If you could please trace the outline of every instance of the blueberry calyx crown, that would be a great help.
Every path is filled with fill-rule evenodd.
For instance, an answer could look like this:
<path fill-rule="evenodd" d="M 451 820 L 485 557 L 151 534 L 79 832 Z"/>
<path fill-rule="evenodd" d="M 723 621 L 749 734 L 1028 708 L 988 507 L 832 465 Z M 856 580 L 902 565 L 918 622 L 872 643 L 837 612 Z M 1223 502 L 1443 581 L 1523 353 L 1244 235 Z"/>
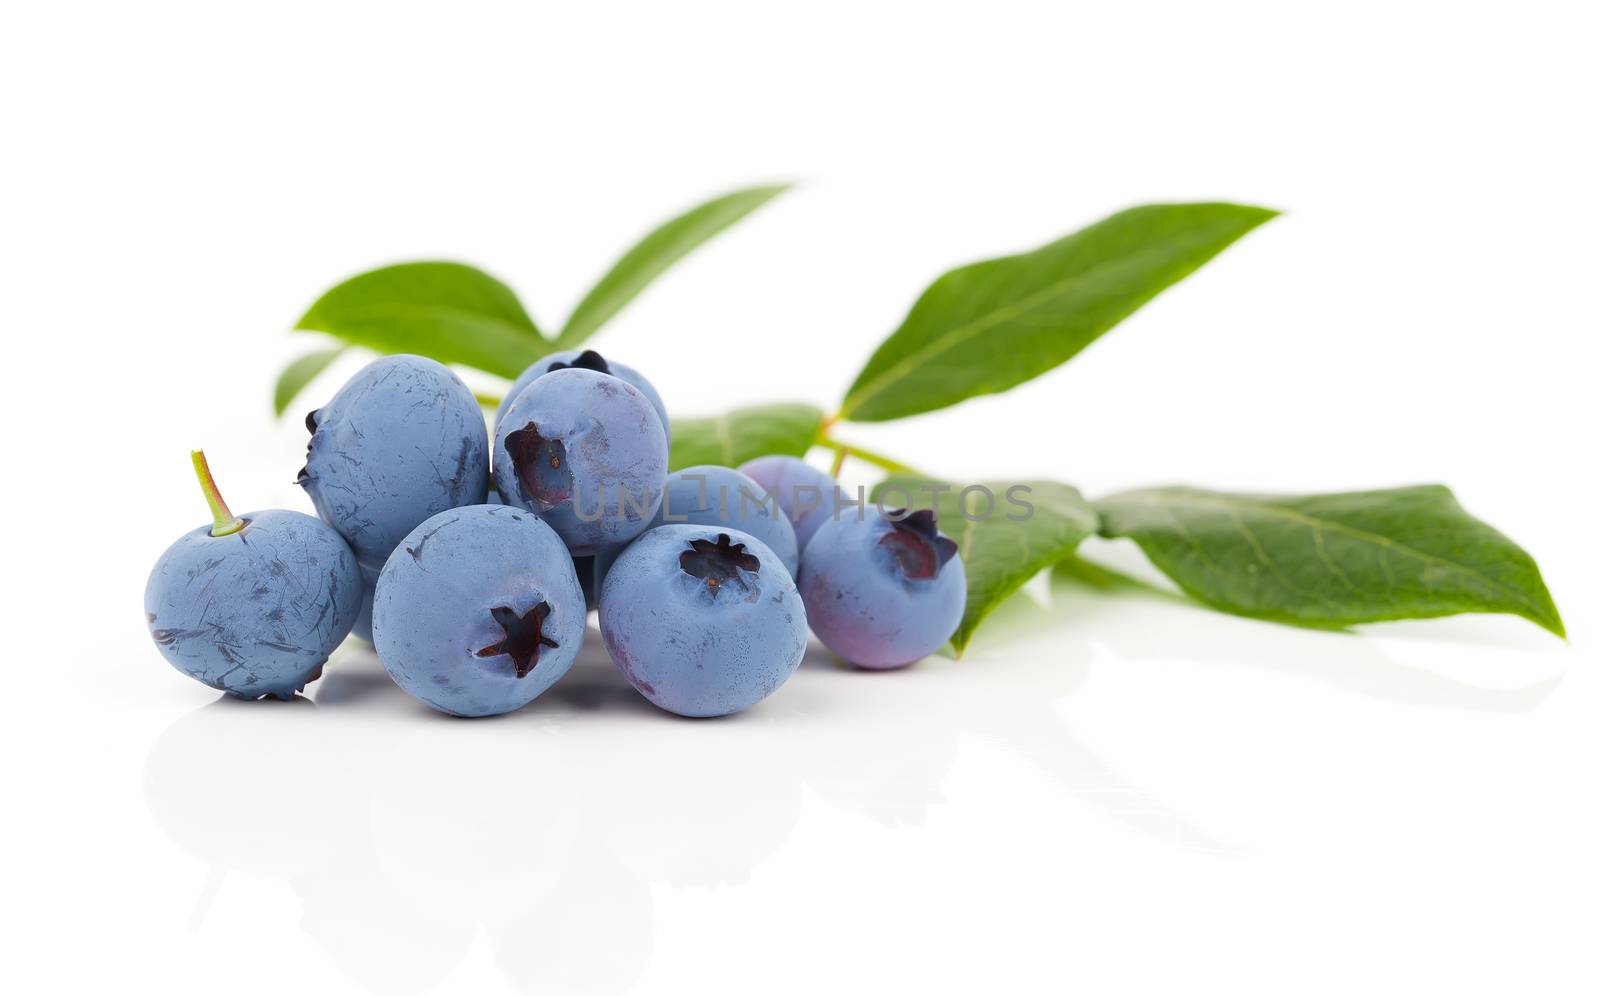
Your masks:
<path fill-rule="evenodd" d="M 536 667 L 542 647 L 557 648 L 560 644 L 544 633 L 544 622 L 552 610 L 547 602 L 541 601 L 520 617 L 512 608 L 504 606 L 492 608 L 489 613 L 504 632 L 504 638 L 499 642 L 476 651 L 476 656 L 482 658 L 505 656 L 511 657 L 517 679 L 524 678 Z"/>
<path fill-rule="evenodd" d="M 505 445 L 514 473 L 526 495 L 546 508 L 554 507 L 567 501 L 571 497 L 572 480 L 563 444 L 558 440 L 541 437 L 537 423 L 530 422 L 521 429 L 511 432 L 506 436 Z"/>
<path fill-rule="evenodd" d="M 585 350 L 570 362 L 552 362 L 547 371 L 572 368 L 586 369 L 605 374 L 610 374 L 609 366 L 603 357 L 598 352 L 591 350 Z"/>
<path fill-rule="evenodd" d="M 679 556 L 679 566 L 686 574 L 703 580 L 713 596 L 730 583 L 738 584 L 742 590 L 749 588 L 744 573 L 759 574 L 760 562 L 758 558 L 747 552 L 743 543 L 734 543 L 726 533 L 719 533 L 715 542 L 704 539 L 689 540 L 688 547 Z"/>
<path fill-rule="evenodd" d="M 887 548 L 902 568 L 907 578 L 918 580 L 932 579 L 957 552 L 957 544 L 938 532 L 936 514 L 930 509 L 923 509 L 907 515 L 905 508 L 886 512 L 893 527 L 878 543 Z"/>

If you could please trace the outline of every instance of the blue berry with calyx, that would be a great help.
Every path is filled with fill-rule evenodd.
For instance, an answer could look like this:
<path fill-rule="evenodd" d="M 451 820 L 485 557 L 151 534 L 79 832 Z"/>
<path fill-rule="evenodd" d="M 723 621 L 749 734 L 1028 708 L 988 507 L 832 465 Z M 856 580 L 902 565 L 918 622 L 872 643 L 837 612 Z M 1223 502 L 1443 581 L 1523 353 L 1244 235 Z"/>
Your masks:
<path fill-rule="evenodd" d="M 531 382 L 508 407 L 494 439 L 493 481 L 501 501 L 534 512 L 559 534 L 574 556 L 587 556 L 626 543 L 645 529 L 656 514 L 666 477 L 668 444 L 658 415 L 642 393 L 618 377 L 578 368 L 554 370 Z"/>
<path fill-rule="evenodd" d="M 966 578 L 956 544 L 938 531 L 935 513 L 931 510 L 883 512 L 869 505 L 859 517 L 854 513 L 821 524 L 804 551 L 799 584 L 811 629 L 828 648 L 844 660 L 865 668 L 884 669 L 905 666 L 934 653 L 949 640 L 962 619 L 966 598 Z"/>
<path fill-rule="evenodd" d="M 402 689 L 437 710 L 467 718 L 511 712 L 532 701 L 565 674 L 576 658 L 586 628 L 587 610 L 570 555 L 556 534 L 533 514 L 507 505 L 479 505 L 448 510 L 428 519 L 402 540 L 379 576 L 373 606 L 373 637 L 380 662 Z"/>
<path fill-rule="evenodd" d="M 748 534 L 720 527 L 667 524 L 651 530 L 630 544 L 614 561 L 601 586 L 599 616 L 602 635 L 612 659 L 630 683 L 659 708 L 687 717 L 721 716 L 745 709 L 771 694 L 787 680 L 799 664 L 806 646 L 806 614 L 793 578 L 770 548 Z"/>

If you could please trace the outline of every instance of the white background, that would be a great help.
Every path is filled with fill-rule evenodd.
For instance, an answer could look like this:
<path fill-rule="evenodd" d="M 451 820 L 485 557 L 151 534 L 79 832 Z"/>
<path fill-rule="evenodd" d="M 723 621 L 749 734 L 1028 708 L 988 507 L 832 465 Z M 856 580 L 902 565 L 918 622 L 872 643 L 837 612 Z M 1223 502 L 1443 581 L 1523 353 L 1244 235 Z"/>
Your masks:
<path fill-rule="evenodd" d="M 5 622 L 3 985 L 8 991 L 371 992 L 1595 992 L 1600 883 L 1600 675 L 1596 668 L 1595 517 L 1596 25 L 1591 4 L 801 4 L 797 5 L 17 4 L 0 13 L 0 253 L 6 381 Z M 606 329 L 596 345 L 646 372 L 680 415 L 781 398 L 831 403 L 928 280 L 953 264 L 1033 246 L 1134 202 L 1233 198 L 1287 211 L 1058 371 L 1011 393 L 890 426 L 846 426 L 840 433 L 946 477 L 1055 476 L 1095 493 L 1153 482 L 1310 491 L 1439 481 L 1539 557 L 1572 634 L 1566 644 L 1519 620 L 1479 617 L 1324 635 L 1220 616 L 1177 602 L 1039 585 L 1001 611 L 965 656 L 883 676 L 849 673 L 816 652 L 782 693 L 734 720 L 688 724 L 652 711 L 614 676 L 594 638 L 569 679 L 523 713 L 474 724 L 436 718 L 388 685 L 371 654 L 347 647 L 301 705 L 230 705 L 171 670 L 150 645 L 137 607 L 148 566 L 171 539 L 205 520 L 186 450 L 203 444 L 235 509 L 310 506 L 294 485 L 304 430 L 268 417 L 273 374 L 314 339 L 286 331 L 317 293 L 347 274 L 397 259 L 461 258 L 501 275 L 551 328 L 628 241 L 662 217 L 728 187 L 783 178 L 805 184 L 683 264 Z M 328 397 L 354 360 L 315 385 L 300 411 Z"/>

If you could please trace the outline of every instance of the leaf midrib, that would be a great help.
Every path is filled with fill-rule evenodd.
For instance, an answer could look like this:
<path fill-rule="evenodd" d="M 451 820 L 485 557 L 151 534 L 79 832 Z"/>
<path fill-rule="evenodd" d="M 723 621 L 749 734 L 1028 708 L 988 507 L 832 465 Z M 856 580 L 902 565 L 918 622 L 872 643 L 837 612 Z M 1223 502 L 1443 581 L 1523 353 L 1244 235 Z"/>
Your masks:
<path fill-rule="evenodd" d="M 1128 502 L 1166 508 L 1186 504 L 1206 507 L 1252 511 L 1315 528 L 1321 528 L 1390 549 L 1428 564 L 1452 570 L 1480 581 L 1527 608 L 1541 618 L 1548 617 L 1542 605 L 1530 599 L 1520 591 L 1466 566 L 1422 551 L 1381 535 L 1333 520 L 1321 518 L 1278 506 L 1231 498 L 1186 494 L 1141 492 L 1110 498 L 1107 503 Z"/>
<path fill-rule="evenodd" d="M 885 387 L 901 379 L 917 365 L 965 342 L 998 323 L 1012 318 L 1064 293 L 1073 286 L 1105 270 L 1144 260 L 1147 256 L 1161 253 L 1160 247 L 1152 247 L 1108 261 L 1091 265 L 1087 269 L 1043 288 L 1014 302 L 957 326 L 920 348 L 915 349 L 868 383 L 856 397 L 842 406 L 841 414 L 846 417 L 860 408 L 865 401 L 881 393 Z M 1014 256 L 998 262 L 1014 260 L 1021 257 Z"/>

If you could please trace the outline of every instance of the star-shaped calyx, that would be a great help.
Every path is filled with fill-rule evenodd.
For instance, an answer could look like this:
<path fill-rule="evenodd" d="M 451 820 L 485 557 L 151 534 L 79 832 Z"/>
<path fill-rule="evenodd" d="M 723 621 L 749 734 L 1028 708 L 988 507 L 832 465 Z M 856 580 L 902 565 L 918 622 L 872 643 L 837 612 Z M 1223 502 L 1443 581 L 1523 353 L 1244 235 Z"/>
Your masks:
<path fill-rule="evenodd" d="M 893 528 L 879 541 L 879 545 L 889 549 L 908 579 L 925 580 L 935 578 L 939 571 L 957 552 L 957 544 L 938 532 L 935 513 L 930 509 L 923 509 L 906 516 L 904 508 L 885 513 L 891 519 Z"/>
<path fill-rule="evenodd" d="M 609 366 L 603 357 L 598 352 L 591 350 L 585 350 L 570 362 L 554 362 L 550 364 L 548 371 L 571 368 L 586 369 L 605 374 L 610 374 Z"/>
<path fill-rule="evenodd" d="M 541 435 L 539 424 L 530 421 L 522 428 L 506 434 L 505 447 L 513 469 L 521 485 L 524 495 L 546 508 L 552 508 L 566 502 L 571 496 L 573 489 L 571 472 L 566 463 L 566 451 L 562 441 Z"/>
<path fill-rule="evenodd" d="M 729 584 L 737 584 L 743 591 L 749 587 L 743 573 L 758 574 L 760 569 L 759 559 L 746 551 L 743 543 L 733 543 L 727 533 L 719 533 L 715 542 L 704 539 L 691 540 L 679 558 L 680 568 L 689 575 L 703 580 L 713 596 Z"/>
<path fill-rule="evenodd" d="M 512 608 L 503 606 L 492 608 L 490 613 L 495 622 L 501 626 L 505 636 L 500 642 L 478 650 L 475 655 L 482 658 L 506 656 L 511 658 L 517 679 L 525 677 L 536 667 L 542 647 L 557 648 L 559 644 L 544 633 L 544 622 L 552 610 L 548 603 L 541 601 L 525 614 L 519 616 Z"/>

